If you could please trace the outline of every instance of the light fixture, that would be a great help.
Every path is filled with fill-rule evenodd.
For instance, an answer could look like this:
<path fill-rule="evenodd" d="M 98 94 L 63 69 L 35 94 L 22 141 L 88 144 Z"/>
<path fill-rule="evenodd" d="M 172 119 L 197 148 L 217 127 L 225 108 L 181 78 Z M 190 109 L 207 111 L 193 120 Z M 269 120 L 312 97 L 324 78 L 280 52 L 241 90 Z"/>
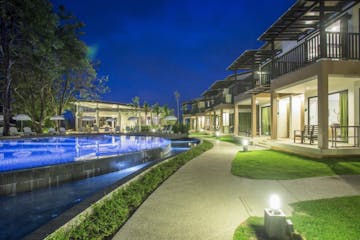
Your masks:
<path fill-rule="evenodd" d="M 215 134 L 216 137 L 219 137 L 220 136 L 220 132 L 218 131 L 216 131 Z"/>
<path fill-rule="evenodd" d="M 265 208 L 264 211 L 264 223 L 265 231 L 267 235 L 270 239 L 281 239 L 288 240 L 292 239 L 293 231 L 293 226 L 291 221 L 290 220 L 286 220 L 286 216 L 282 210 L 281 209 L 281 201 L 280 197 L 276 194 L 272 194 L 269 198 L 269 204 L 270 208 Z"/>
<path fill-rule="evenodd" d="M 248 151 L 248 145 L 249 143 L 247 139 L 244 139 L 242 142 L 243 150 L 244 152 Z"/>

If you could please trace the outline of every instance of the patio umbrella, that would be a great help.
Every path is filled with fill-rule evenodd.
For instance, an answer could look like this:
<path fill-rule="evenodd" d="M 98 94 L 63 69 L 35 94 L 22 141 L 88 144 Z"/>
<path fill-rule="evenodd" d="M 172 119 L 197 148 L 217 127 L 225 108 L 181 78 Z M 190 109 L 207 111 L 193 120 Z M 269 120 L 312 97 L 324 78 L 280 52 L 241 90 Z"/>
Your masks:
<path fill-rule="evenodd" d="M 97 119 L 95 117 L 89 116 L 84 116 L 83 118 L 82 116 L 82 121 L 94 121 Z"/>
<path fill-rule="evenodd" d="M 61 115 L 56 115 L 51 117 L 50 116 L 50 120 L 55 121 L 57 121 L 57 127 L 59 130 L 59 121 L 65 120 L 65 118 Z"/>
<path fill-rule="evenodd" d="M 133 116 L 132 116 L 127 119 L 130 121 L 136 121 L 138 118 L 139 117 Z"/>
<path fill-rule="evenodd" d="M 21 123 L 21 130 L 23 130 L 23 121 L 31 121 L 31 119 L 28 115 L 24 114 L 19 114 L 13 117 L 13 119 L 17 121 L 20 121 Z"/>
<path fill-rule="evenodd" d="M 106 122 L 113 122 L 117 119 L 113 118 L 110 118 L 106 119 Z"/>
<path fill-rule="evenodd" d="M 172 115 L 168 116 L 167 115 L 164 119 L 164 120 L 169 121 L 177 121 L 177 117 Z"/>

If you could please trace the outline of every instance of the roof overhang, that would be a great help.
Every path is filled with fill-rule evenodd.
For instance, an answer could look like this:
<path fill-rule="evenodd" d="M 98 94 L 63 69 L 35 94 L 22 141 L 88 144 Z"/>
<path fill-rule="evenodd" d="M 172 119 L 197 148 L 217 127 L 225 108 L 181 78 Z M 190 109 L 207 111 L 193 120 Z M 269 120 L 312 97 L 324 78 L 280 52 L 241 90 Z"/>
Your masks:
<path fill-rule="evenodd" d="M 259 66 L 262 63 L 273 56 L 280 52 L 280 50 L 256 49 L 258 50 L 247 50 L 240 55 L 231 65 L 227 67 L 227 70 L 246 70 L 244 69 L 256 70 Z"/>
<path fill-rule="evenodd" d="M 319 28 L 320 20 L 320 0 L 298 0 L 271 26 L 258 38 L 258 40 L 265 41 L 297 40 L 309 33 Z M 324 22 L 330 22 L 335 19 L 356 4 L 360 2 L 360 0 L 324 0 Z"/>

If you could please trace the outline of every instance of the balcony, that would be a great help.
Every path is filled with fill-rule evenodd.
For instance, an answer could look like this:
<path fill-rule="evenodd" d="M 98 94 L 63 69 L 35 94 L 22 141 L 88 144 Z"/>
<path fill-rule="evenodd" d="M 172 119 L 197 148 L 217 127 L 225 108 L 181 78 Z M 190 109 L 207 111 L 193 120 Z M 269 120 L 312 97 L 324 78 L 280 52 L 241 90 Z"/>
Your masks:
<path fill-rule="evenodd" d="M 360 60 L 360 33 L 351 33 L 329 32 L 325 32 L 325 47 L 321 47 L 320 37 L 319 33 L 306 40 L 291 50 L 280 56 L 268 62 L 261 67 L 261 72 L 269 75 L 268 79 L 262 81 L 261 84 L 269 84 L 270 80 L 299 69 L 316 61 L 322 58 L 338 60 Z"/>
<path fill-rule="evenodd" d="M 222 104 L 233 104 L 233 99 L 231 94 L 221 94 L 221 95 L 215 98 L 214 106 Z"/>

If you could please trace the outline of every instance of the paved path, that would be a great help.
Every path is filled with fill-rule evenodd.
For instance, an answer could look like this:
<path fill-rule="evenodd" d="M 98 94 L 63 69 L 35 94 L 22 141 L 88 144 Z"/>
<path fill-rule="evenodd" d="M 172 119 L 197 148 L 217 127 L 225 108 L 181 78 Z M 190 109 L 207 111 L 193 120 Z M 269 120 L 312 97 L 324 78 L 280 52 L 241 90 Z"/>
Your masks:
<path fill-rule="evenodd" d="M 206 239 L 231 239 L 237 226 L 250 215 L 262 216 L 264 207 L 268 205 L 267 201 L 270 194 L 275 193 L 279 194 L 283 202 L 283 209 L 287 214 L 291 214 L 291 208 L 286 204 L 294 202 L 311 199 L 316 199 L 352 195 L 360 195 L 360 176 L 325 177 L 278 181 L 270 180 L 252 180 L 234 176 L 230 174 L 231 162 L 240 147 L 229 143 L 215 141 L 214 148 L 189 162 L 166 181 L 147 199 L 115 236 L 114 239 L 119 240 L 155 239 L 160 240 L 195 239 L 199 240 Z"/>

